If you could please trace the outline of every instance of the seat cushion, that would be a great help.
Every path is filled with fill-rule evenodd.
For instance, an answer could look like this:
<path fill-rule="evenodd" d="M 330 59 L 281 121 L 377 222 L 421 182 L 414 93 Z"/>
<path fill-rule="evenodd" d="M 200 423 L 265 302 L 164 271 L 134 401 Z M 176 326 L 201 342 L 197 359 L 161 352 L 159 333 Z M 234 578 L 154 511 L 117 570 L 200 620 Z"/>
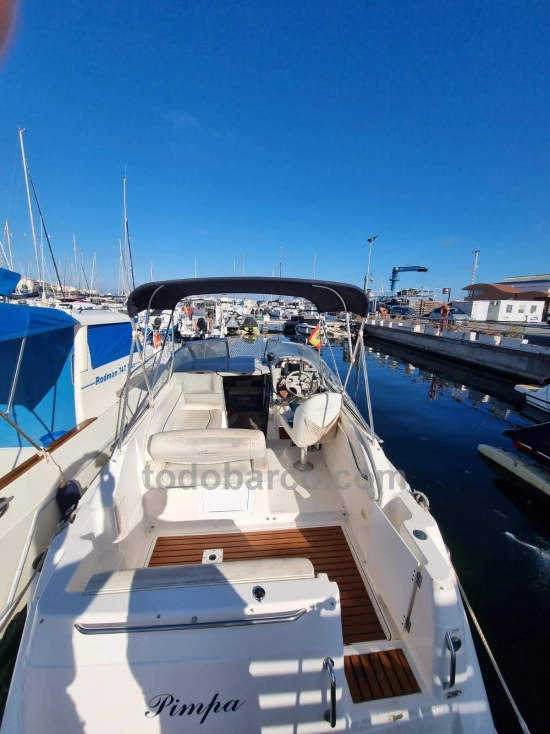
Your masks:
<path fill-rule="evenodd" d="M 265 435 L 260 430 L 238 429 L 227 429 L 210 429 L 176 430 L 155 434 L 149 438 L 148 451 L 153 460 L 166 463 L 185 464 L 216 464 L 239 461 L 261 459 L 266 455 Z"/>
<path fill-rule="evenodd" d="M 185 407 L 172 415 L 167 423 L 165 428 L 170 431 L 205 429 L 218 429 L 222 427 L 222 413 L 221 409 L 213 408 L 208 409 L 202 406 L 197 409 L 188 409 Z"/>

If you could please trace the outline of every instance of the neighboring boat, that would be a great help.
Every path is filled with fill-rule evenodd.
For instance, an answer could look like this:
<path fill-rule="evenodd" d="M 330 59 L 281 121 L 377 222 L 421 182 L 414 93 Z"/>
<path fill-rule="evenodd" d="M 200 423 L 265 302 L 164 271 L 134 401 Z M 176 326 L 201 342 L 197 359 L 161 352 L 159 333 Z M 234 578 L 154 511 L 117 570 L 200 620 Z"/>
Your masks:
<path fill-rule="evenodd" d="M 366 425 L 344 387 L 355 367 L 351 364 L 344 386 L 315 350 L 300 344 L 260 336 L 250 344 L 231 338 L 196 341 L 179 348 L 159 384 L 150 379 L 147 405 L 128 419 L 114 455 L 81 501 L 71 524 L 53 539 L 33 594 L 6 707 L 2 731 L 10 734 L 71 732 L 136 734 L 154 732 L 268 732 L 390 731 L 491 733 L 495 732 L 471 636 L 450 558 L 435 520 L 415 498 L 407 482 L 385 456 L 372 424 Z M 368 298 L 361 289 L 343 284 L 280 278 L 211 278 L 142 284 L 128 297 L 129 315 L 154 307 L 172 308 L 183 298 L 199 293 L 260 292 L 302 296 L 314 302 L 321 313 L 342 309 L 367 317 Z M 353 363 L 366 364 L 363 340 L 356 340 Z"/>
<path fill-rule="evenodd" d="M 259 334 L 259 331 L 257 321 L 251 316 L 246 316 L 243 321 L 242 330 L 245 335 L 255 335 Z"/>
<path fill-rule="evenodd" d="M 70 480 L 77 483 L 79 492 L 83 492 L 97 475 L 109 457 L 116 436 L 120 396 L 126 380 L 132 337 L 132 325 L 128 316 L 102 311 L 87 311 L 71 316 L 61 310 L 36 306 L 0 304 L 0 340 L 2 355 L 0 362 L 0 571 L 0 630 L 4 630 L 4 622 L 26 603 L 26 594 L 21 595 L 32 573 L 33 564 L 48 545 L 61 514 L 56 502 L 59 486 Z"/>
<path fill-rule="evenodd" d="M 478 448 L 479 453 L 488 460 L 498 473 L 518 483 L 540 499 L 550 502 L 550 422 L 517 429 L 508 429 L 503 432 L 503 436 L 511 439 L 514 447 L 521 455 L 503 449 L 481 444 Z"/>
<path fill-rule="evenodd" d="M 235 336 L 239 334 L 241 328 L 235 317 L 231 317 L 225 325 L 225 333 L 229 336 Z"/>
<path fill-rule="evenodd" d="M 319 322 L 319 316 L 316 323 L 309 323 L 304 321 L 297 324 L 295 330 L 295 334 L 297 338 L 303 341 L 307 342 L 317 327 L 317 325 Z"/>
<path fill-rule="evenodd" d="M 525 399 L 527 404 L 542 411 L 550 412 L 550 378 L 547 378 L 542 386 L 540 385 L 528 385 L 520 384 L 515 386 L 515 390 L 525 395 Z"/>
<path fill-rule="evenodd" d="M 300 337 L 308 338 L 314 330 L 320 318 L 319 313 L 315 311 L 310 310 L 308 311 L 301 311 L 297 314 L 292 316 L 290 320 L 286 321 L 283 327 L 284 333 L 290 335 L 295 334 Z"/>

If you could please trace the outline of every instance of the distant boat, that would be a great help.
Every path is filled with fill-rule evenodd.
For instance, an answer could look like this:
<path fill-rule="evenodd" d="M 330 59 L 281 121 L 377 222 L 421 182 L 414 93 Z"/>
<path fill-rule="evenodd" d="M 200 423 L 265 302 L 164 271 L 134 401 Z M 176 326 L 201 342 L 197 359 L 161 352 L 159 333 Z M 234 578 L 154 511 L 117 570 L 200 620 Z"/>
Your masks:
<path fill-rule="evenodd" d="M 315 311 L 300 311 L 300 312 L 291 316 L 289 320 L 287 320 L 283 326 L 284 333 L 290 335 L 303 332 L 305 336 L 307 330 L 310 334 L 313 330 L 310 331 L 304 328 L 298 332 L 298 324 L 308 324 L 315 327 L 319 320 L 319 314 Z"/>
<path fill-rule="evenodd" d="M 237 336 L 240 332 L 240 325 L 234 317 L 231 317 L 228 321 L 225 326 L 225 331 L 228 336 Z"/>
<path fill-rule="evenodd" d="M 246 334 L 258 334 L 259 332 L 258 325 L 255 319 L 251 316 L 246 316 L 243 322 L 242 331 Z"/>
<path fill-rule="evenodd" d="M 526 403 L 531 406 L 545 412 L 550 412 L 550 378 L 548 377 L 543 386 L 519 384 L 515 386 L 515 390 L 525 396 Z"/>

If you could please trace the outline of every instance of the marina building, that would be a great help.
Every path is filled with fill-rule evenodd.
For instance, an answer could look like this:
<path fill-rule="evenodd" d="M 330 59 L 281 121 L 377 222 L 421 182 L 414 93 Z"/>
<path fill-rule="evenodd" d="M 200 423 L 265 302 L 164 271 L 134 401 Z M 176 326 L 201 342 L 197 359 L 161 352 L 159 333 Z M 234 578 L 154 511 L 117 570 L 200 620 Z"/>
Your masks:
<path fill-rule="evenodd" d="M 548 313 L 550 301 L 550 274 L 540 274 L 508 277 L 496 283 L 476 283 L 466 286 L 462 289 L 467 292 L 464 302 L 474 302 L 485 301 L 490 302 L 499 314 L 504 313 L 508 315 L 513 312 L 515 318 L 504 319 L 522 321 L 531 319 L 525 318 L 525 314 L 531 314 L 531 308 L 534 307 L 533 314 L 540 314 L 540 320 L 545 319 Z M 498 303 L 511 300 L 518 302 L 517 307 L 509 304 L 502 310 Z M 520 307 L 525 309 L 520 313 Z M 495 320 L 503 320 L 499 318 Z"/>

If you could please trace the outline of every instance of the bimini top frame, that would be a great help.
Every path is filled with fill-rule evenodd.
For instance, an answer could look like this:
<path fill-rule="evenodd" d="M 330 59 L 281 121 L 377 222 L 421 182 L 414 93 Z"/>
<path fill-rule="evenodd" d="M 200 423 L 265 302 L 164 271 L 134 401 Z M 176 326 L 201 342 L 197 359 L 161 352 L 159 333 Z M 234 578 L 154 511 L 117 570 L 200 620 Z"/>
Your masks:
<path fill-rule="evenodd" d="M 292 278 L 236 277 L 220 277 L 216 278 L 199 278 L 163 281 L 142 284 L 128 296 L 128 312 L 131 318 L 147 308 L 174 309 L 178 302 L 189 296 L 211 294 L 222 294 L 239 292 L 252 294 L 273 293 L 283 296 L 300 296 L 312 302 L 321 313 L 346 311 L 364 317 L 368 315 L 368 298 L 366 293 L 357 286 L 329 281 L 314 281 Z"/>
<path fill-rule="evenodd" d="M 215 278 L 200 278 L 160 281 L 142 284 L 128 296 L 127 306 L 130 317 L 134 318 L 142 311 L 147 310 L 145 336 L 147 332 L 148 317 L 152 308 L 172 311 L 169 327 L 164 336 L 161 352 L 166 344 L 167 335 L 174 316 L 174 309 L 179 302 L 188 297 L 209 294 L 222 294 L 240 292 L 252 294 L 273 293 L 280 295 L 304 297 L 316 306 L 320 314 L 345 310 L 349 350 L 352 357 L 344 383 L 339 382 L 344 393 L 354 366 L 360 363 L 363 370 L 371 439 L 375 438 L 363 340 L 363 329 L 369 308 L 368 295 L 357 286 L 332 281 L 313 281 L 291 278 L 236 277 L 219 277 Z M 359 336 L 354 348 L 351 341 L 350 312 L 360 317 L 359 328 Z M 120 424 L 119 449 L 121 445 L 130 377 L 129 369 Z M 320 320 L 334 363 L 335 375 L 340 378 L 323 317 Z M 133 333 L 145 373 L 143 355 L 136 332 Z M 150 404 L 153 405 L 153 396 L 150 384 L 146 376 Z M 172 363 L 170 367 L 170 375 L 173 368 L 173 340 L 172 342 Z"/>

